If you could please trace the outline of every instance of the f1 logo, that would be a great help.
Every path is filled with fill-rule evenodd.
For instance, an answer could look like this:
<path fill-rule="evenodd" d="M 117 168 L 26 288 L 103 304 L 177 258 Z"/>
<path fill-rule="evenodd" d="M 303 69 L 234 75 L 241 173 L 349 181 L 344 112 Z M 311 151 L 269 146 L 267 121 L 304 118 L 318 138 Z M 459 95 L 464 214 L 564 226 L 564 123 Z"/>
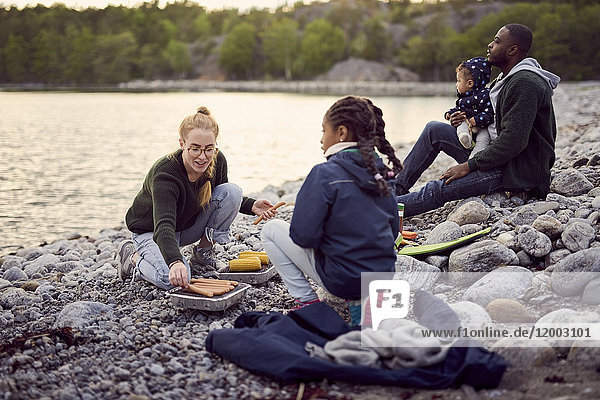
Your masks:
<path fill-rule="evenodd" d="M 408 315 L 410 291 L 410 284 L 404 280 L 374 280 L 369 283 L 369 297 L 371 306 L 372 328 L 375 332 L 382 320 L 392 318 L 404 318 Z"/>

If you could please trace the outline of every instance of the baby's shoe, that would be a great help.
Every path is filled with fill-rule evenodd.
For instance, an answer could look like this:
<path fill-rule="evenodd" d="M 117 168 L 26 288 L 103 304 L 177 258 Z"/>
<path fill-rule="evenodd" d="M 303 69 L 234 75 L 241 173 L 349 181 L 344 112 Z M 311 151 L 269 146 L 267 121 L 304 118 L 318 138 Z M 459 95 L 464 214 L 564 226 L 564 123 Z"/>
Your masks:
<path fill-rule="evenodd" d="M 458 135 L 459 140 L 461 144 L 464 148 L 469 149 L 473 148 L 475 144 L 473 142 L 471 133 L 468 131 L 464 132 L 459 132 Z"/>

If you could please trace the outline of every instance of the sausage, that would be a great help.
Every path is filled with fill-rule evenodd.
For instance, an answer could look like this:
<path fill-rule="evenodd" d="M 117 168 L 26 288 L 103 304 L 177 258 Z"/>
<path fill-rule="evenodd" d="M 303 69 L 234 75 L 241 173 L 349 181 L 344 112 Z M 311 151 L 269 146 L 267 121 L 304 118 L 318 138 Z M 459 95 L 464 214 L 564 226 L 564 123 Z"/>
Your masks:
<path fill-rule="evenodd" d="M 286 202 L 282 201 L 273 206 L 266 211 L 273 211 L 282 206 L 286 204 Z M 257 225 L 263 218 L 263 215 L 260 215 L 254 220 L 253 225 Z"/>

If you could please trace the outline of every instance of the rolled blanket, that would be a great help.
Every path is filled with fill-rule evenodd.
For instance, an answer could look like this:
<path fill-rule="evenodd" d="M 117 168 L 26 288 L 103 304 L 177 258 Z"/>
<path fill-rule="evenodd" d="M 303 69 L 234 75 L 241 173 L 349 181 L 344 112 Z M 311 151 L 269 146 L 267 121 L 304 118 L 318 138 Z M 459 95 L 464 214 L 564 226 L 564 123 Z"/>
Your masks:
<path fill-rule="evenodd" d="M 357 331 L 348 332 L 325 344 L 324 350 L 335 362 L 341 365 L 357 365 L 373 367 L 383 367 L 391 369 L 427 366 L 443 361 L 446 356 L 449 347 L 443 345 L 438 338 L 424 338 L 421 331 L 426 328 L 413 321 L 402 319 L 391 319 L 382 321 L 377 331 L 367 328 Z"/>

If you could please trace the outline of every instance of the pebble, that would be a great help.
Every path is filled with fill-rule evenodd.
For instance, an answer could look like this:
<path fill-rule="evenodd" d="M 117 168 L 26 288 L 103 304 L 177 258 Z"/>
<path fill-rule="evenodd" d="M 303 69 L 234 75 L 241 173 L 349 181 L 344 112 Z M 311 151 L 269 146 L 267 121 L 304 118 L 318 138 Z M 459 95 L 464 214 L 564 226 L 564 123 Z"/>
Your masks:
<path fill-rule="evenodd" d="M 544 214 L 539 216 L 532 224 L 532 227 L 542 233 L 551 238 L 554 238 L 558 236 L 562 233 L 563 227 L 562 223 L 557 219 L 549 215 Z"/>
<path fill-rule="evenodd" d="M 589 248 L 592 242 L 596 237 L 596 231 L 587 221 L 583 222 L 576 221 L 578 222 L 568 223 L 561 235 L 561 239 L 566 248 L 573 252 L 575 252 Z"/>
<path fill-rule="evenodd" d="M 461 226 L 457 222 L 451 221 L 445 221 L 438 225 L 428 234 L 424 244 L 436 244 L 457 239 L 463 236 Z"/>
<path fill-rule="evenodd" d="M 556 175 L 551 183 L 550 189 L 555 192 L 567 196 L 576 196 L 585 194 L 595 186 L 580 172 L 574 169 L 567 169 L 566 171 L 562 171 Z"/>
<path fill-rule="evenodd" d="M 518 235 L 518 244 L 530 255 L 534 257 L 543 257 L 550 253 L 552 249 L 552 244 L 550 238 L 543 233 L 527 225 L 524 225 L 520 227 Z"/>
<path fill-rule="evenodd" d="M 469 201 L 456 209 L 449 215 L 447 221 L 454 222 L 461 226 L 468 224 L 475 224 L 484 222 L 490 217 L 490 212 L 488 208 L 480 201 Z"/>

